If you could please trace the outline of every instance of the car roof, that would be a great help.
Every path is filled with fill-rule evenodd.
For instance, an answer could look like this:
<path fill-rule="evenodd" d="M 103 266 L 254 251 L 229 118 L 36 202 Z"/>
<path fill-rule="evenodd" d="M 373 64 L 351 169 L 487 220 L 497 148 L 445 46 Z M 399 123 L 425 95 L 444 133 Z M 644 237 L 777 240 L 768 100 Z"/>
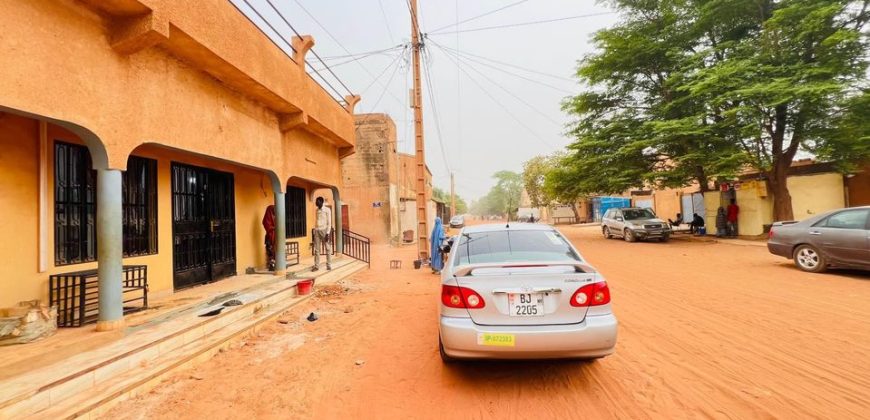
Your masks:
<path fill-rule="evenodd" d="M 499 223 L 484 224 L 465 227 L 462 231 L 464 233 L 479 233 L 501 231 L 511 230 L 530 231 L 551 231 L 555 230 L 552 226 L 545 224 L 523 223 L 518 223 L 516 222 L 509 224 L 503 222 Z"/>

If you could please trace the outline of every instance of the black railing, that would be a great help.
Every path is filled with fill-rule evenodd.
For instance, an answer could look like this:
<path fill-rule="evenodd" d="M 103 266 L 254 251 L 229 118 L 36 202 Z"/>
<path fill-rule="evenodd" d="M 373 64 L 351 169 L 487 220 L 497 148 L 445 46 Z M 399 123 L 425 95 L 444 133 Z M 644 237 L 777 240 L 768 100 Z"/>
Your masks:
<path fill-rule="evenodd" d="M 370 266 L 371 256 L 371 243 L 370 239 L 364 236 L 345 229 L 343 229 L 342 240 L 343 238 L 343 246 L 342 253 L 352 258 L 365 262 Z"/>
<path fill-rule="evenodd" d="M 57 274 L 49 277 L 49 293 L 50 305 L 58 307 L 58 327 L 77 327 L 97 321 L 99 313 L 99 288 L 98 273 L 96 269 Z M 123 270 L 122 288 L 123 310 L 124 314 L 142 310 L 148 307 L 147 295 L 148 291 L 147 274 L 147 265 L 124 265 Z"/>

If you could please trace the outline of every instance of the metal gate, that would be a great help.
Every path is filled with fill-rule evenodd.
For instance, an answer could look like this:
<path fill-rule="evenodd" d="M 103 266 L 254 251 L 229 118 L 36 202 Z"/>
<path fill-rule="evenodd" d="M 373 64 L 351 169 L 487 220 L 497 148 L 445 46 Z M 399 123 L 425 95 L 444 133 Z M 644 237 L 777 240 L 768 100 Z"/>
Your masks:
<path fill-rule="evenodd" d="M 173 251 L 174 271 L 174 288 L 180 289 L 213 281 L 236 274 L 235 245 L 234 182 L 232 174 L 194 166 L 172 163 L 172 178 Z"/>

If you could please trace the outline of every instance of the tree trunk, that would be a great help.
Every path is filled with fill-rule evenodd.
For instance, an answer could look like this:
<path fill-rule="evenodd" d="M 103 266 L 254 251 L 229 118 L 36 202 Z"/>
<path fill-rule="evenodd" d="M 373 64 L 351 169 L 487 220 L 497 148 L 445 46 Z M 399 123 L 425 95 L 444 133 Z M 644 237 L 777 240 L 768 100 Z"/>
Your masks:
<path fill-rule="evenodd" d="M 577 209 L 577 204 L 576 202 L 572 202 L 571 208 L 574 214 L 575 219 L 575 223 L 581 223 L 580 216 L 579 218 L 579 213 Z"/>
<path fill-rule="evenodd" d="M 773 221 L 787 221 L 794 220 L 792 201 L 790 193 L 787 184 L 787 166 L 780 163 L 776 165 L 768 175 L 770 187 L 770 191 L 773 195 Z"/>

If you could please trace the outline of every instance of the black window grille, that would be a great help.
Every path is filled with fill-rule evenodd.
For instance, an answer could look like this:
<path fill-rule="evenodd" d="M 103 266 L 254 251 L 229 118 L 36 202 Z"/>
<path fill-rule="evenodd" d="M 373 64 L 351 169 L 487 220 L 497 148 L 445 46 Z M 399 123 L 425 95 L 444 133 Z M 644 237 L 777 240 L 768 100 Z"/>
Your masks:
<path fill-rule="evenodd" d="M 295 238 L 307 236 L 306 205 L 306 193 L 305 189 L 296 187 L 288 186 L 285 199 L 286 238 Z"/>
<path fill-rule="evenodd" d="M 123 251 L 125 256 L 136 256 L 154 254 L 158 252 L 157 245 L 157 221 L 156 160 L 132 156 L 128 160 L 127 170 L 123 173 Z"/>
<path fill-rule="evenodd" d="M 96 173 L 93 168 L 87 147 L 59 142 L 55 142 L 55 157 L 54 189 L 55 197 L 55 265 L 66 265 L 94 261 L 97 255 L 96 224 Z M 122 176 L 123 253 L 126 257 L 157 253 L 157 217 L 156 160 L 130 156 L 127 169 Z"/>
<path fill-rule="evenodd" d="M 55 265 L 63 265 L 94 261 L 97 255 L 96 240 L 96 173 L 92 170 L 91 159 L 86 147 L 57 142 L 55 148 L 54 192 L 55 196 Z"/>

